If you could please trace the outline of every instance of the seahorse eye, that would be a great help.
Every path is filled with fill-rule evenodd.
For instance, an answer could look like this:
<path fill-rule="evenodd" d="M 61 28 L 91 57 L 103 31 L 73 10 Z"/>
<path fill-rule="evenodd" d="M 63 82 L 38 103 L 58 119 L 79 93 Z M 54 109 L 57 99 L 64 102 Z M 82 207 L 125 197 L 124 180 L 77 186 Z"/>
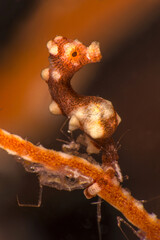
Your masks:
<path fill-rule="evenodd" d="M 76 57 L 77 56 L 77 52 L 75 50 L 72 54 L 72 57 Z"/>

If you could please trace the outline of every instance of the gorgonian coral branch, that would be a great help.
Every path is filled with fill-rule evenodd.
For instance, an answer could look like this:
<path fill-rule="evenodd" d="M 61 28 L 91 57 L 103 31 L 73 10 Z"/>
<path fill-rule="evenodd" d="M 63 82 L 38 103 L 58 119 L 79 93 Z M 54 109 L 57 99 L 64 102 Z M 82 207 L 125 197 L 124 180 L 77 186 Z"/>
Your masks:
<path fill-rule="evenodd" d="M 108 167 L 108 171 L 104 171 L 99 165 L 92 164 L 86 160 L 82 158 L 64 153 L 46 149 L 41 146 L 36 146 L 28 141 L 24 140 L 20 137 L 9 133 L 1 129 L 0 130 L 0 147 L 5 150 L 10 154 L 19 156 L 24 159 L 28 166 L 34 169 L 38 173 L 39 177 L 41 183 L 45 185 L 49 185 L 49 182 L 51 187 L 56 187 L 51 183 L 55 184 L 55 176 L 61 175 L 62 179 L 57 180 L 57 188 L 60 189 L 72 190 L 72 184 L 75 188 L 79 188 L 88 187 L 84 192 L 87 198 L 93 197 L 97 194 L 106 201 L 117 209 L 134 225 L 144 233 L 145 239 L 154 240 L 160 240 L 160 220 L 153 214 L 149 214 L 144 208 L 142 204 L 131 196 L 131 194 L 121 187 L 121 186 Z M 64 177 L 68 175 L 68 179 L 74 178 L 76 182 L 68 181 Z M 48 173 L 47 175 L 44 173 Z"/>

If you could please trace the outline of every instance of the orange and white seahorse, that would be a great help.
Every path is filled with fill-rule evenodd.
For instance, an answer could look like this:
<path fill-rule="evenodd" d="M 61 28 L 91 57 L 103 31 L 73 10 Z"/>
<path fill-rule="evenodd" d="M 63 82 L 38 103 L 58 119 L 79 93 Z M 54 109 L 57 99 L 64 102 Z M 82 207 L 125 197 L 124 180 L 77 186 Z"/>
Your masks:
<path fill-rule="evenodd" d="M 110 138 L 115 131 L 121 120 L 119 116 L 116 112 L 111 102 L 100 97 L 90 96 L 84 96 L 80 95 L 74 91 L 70 83 L 73 76 L 81 67 L 89 63 L 92 63 L 100 61 L 101 55 L 99 46 L 99 42 L 92 42 L 89 47 L 84 46 L 80 41 L 76 40 L 67 39 L 66 37 L 58 36 L 51 40 L 47 43 L 47 47 L 50 55 L 49 60 L 50 64 L 48 68 L 44 69 L 41 74 L 43 79 L 47 82 L 50 92 L 51 96 L 53 100 L 49 108 L 53 114 L 61 114 L 66 115 L 69 119 L 69 130 L 73 131 L 79 127 L 89 137 L 102 145 L 105 140 L 106 139 Z M 89 144 L 87 151 L 91 153 L 98 150 Z"/>

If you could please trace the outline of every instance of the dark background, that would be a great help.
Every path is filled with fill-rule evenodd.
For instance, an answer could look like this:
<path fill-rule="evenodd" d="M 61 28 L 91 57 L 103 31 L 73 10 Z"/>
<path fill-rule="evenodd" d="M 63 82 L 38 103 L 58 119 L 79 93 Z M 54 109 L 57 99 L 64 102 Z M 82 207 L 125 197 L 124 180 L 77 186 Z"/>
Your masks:
<path fill-rule="evenodd" d="M 128 175 L 129 179 L 124 182 L 124 187 L 129 189 L 135 198 L 148 200 L 144 207 L 150 212 L 154 212 L 160 219 L 160 198 L 152 199 L 160 195 L 159 185 L 160 181 L 160 87 L 160 25 L 159 8 L 155 0 L 155 8 L 147 12 L 145 16 L 136 22 L 138 17 L 135 13 L 135 25 L 128 20 L 130 32 L 125 25 L 127 34 L 119 30 L 119 25 L 114 25 L 115 15 L 112 19 L 113 23 L 112 37 L 106 26 L 108 22 L 101 11 L 96 17 L 101 20 L 101 29 L 95 28 L 84 28 L 83 23 L 78 24 L 80 30 L 73 33 L 72 26 L 67 29 L 63 30 L 65 11 L 65 5 L 67 1 L 61 2 L 62 12 L 57 7 L 57 0 L 55 4 L 56 14 L 60 17 L 59 22 L 53 24 L 48 36 L 42 40 L 47 42 L 53 30 L 53 37 L 57 34 L 54 29 L 56 24 L 60 27 L 62 34 L 68 31 L 67 37 L 73 36 L 87 44 L 93 40 L 100 40 L 103 58 L 101 62 L 94 65 L 86 66 L 81 72 L 76 74 L 75 78 L 77 83 L 80 77 L 83 81 L 75 86 L 77 91 L 87 95 L 98 95 L 106 99 L 111 100 L 122 119 L 121 123 L 114 136 L 116 142 L 123 136 L 119 153 L 119 162 L 124 176 Z M 25 53 L 23 45 L 26 38 L 30 34 L 29 42 L 34 42 L 34 38 L 41 27 L 37 21 L 37 33 L 26 27 L 28 22 L 32 25 L 33 17 L 41 6 L 41 1 L 0 1 L 0 34 L 1 62 L 1 72 L 3 76 L 0 81 L 1 106 L 1 117 L 2 127 L 9 131 L 22 136 L 35 143 L 41 142 L 45 147 L 60 150 L 61 143 L 57 142 L 56 138 L 65 138 L 58 130 L 65 118 L 52 116 L 48 112 L 48 104 L 50 99 L 46 85 L 40 79 L 39 72 L 47 65 L 47 52 L 44 43 L 39 38 L 40 45 L 39 49 L 46 52 L 42 54 L 30 44 L 30 52 Z M 91 204 L 98 199 L 86 200 L 82 191 L 66 192 L 44 187 L 42 204 L 40 208 L 25 208 L 17 206 L 16 197 L 17 193 L 21 202 L 26 203 L 36 202 L 38 197 L 38 180 L 36 176 L 25 172 L 20 164 L 15 162 L 16 158 L 1 151 L 0 160 L 0 238 L 5 240 L 36 239 L 42 240 L 59 239 L 69 240 L 76 239 L 98 239 L 96 216 L 96 205 Z M 125 239 L 117 225 L 116 217 L 122 215 L 116 210 L 103 201 L 102 206 L 102 239 Z M 33 64 L 28 66 L 25 60 L 21 63 L 16 60 L 15 50 L 25 58 L 28 53 Z M 19 88 L 18 75 L 16 71 L 17 65 L 22 73 L 21 84 L 25 86 L 25 90 Z M 28 71 L 37 76 L 25 83 L 25 77 Z M 124 230 L 127 234 L 129 239 L 138 239 L 123 226 Z M 35 68 L 34 50 L 38 59 L 43 59 Z M 37 81 L 42 85 L 38 90 L 38 95 L 34 98 Z M 75 9 L 80 13 L 79 18 L 82 18 L 83 7 L 79 6 Z M 34 109 L 34 103 L 39 101 L 42 105 L 43 109 L 37 105 Z M 14 37 L 23 30 L 23 37 Z M 46 15 L 41 15 L 41 21 L 45 20 Z M 67 2 L 73 8 L 72 1 Z M 8 76 L 12 75 L 12 81 Z M 100 1 L 96 2 L 99 7 Z M 37 73 L 33 72 L 36 67 Z M 112 7 L 110 13 L 114 12 Z M 14 67 L 9 68 L 10 64 Z M 50 5 L 48 0 L 48 9 Z"/>

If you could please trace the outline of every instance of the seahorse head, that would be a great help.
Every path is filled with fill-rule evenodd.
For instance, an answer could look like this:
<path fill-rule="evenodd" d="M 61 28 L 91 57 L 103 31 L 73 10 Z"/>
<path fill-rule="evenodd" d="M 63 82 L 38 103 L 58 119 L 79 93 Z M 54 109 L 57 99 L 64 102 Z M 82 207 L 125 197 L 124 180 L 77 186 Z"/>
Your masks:
<path fill-rule="evenodd" d="M 49 57 L 50 65 L 50 69 L 59 72 L 60 75 L 71 76 L 83 66 L 89 63 L 97 62 L 101 60 L 101 55 L 100 51 L 99 44 L 98 42 L 92 42 L 90 46 L 88 47 L 84 46 L 80 41 L 76 40 L 67 39 L 66 37 L 58 36 L 48 42 L 47 45 L 48 50 L 50 55 Z"/>

